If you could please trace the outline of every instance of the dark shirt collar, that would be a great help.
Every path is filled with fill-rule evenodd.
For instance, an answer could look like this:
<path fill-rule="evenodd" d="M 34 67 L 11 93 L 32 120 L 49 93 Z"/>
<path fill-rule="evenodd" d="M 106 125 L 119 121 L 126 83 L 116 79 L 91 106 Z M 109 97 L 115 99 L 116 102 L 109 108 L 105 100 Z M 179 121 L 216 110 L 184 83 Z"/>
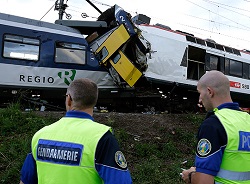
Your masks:
<path fill-rule="evenodd" d="M 217 109 L 220 110 L 224 108 L 226 108 L 234 110 L 240 110 L 239 105 L 237 102 L 227 102 L 229 103 L 224 103 L 218 106 Z"/>
<path fill-rule="evenodd" d="M 88 119 L 92 119 L 90 120 L 94 121 L 94 119 L 90 114 L 80 111 L 67 111 L 65 117 L 81 118 Z"/>
<path fill-rule="evenodd" d="M 227 102 L 229 103 L 224 103 L 218 106 L 218 107 L 211 111 L 208 111 L 205 119 L 209 117 L 214 114 L 215 110 L 220 110 L 224 108 L 226 108 L 234 110 L 239 110 L 240 112 L 239 104 L 236 102 Z"/>

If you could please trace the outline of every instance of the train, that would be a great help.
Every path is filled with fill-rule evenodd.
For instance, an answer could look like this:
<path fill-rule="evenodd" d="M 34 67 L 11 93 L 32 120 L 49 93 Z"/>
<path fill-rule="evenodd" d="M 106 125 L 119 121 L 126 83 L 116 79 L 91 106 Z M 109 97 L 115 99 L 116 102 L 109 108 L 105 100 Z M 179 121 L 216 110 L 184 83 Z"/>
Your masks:
<path fill-rule="evenodd" d="M 240 50 L 217 43 L 210 39 L 201 39 L 189 33 L 177 30 L 173 30 L 169 27 L 161 24 L 150 25 L 150 17 L 140 14 L 134 17 L 117 5 L 115 5 L 105 11 L 94 21 L 66 20 L 59 19 L 52 23 L 45 22 L 7 14 L 0 13 L 0 38 L 1 48 L 0 63 L 1 67 L 0 78 L 0 107 L 6 106 L 16 100 L 22 101 L 25 109 L 37 108 L 41 110 L 64 110 L 64 100 L 67 86 L 76 78 L 89 78 L 97 83 L 99 90 L 99 96 L 96 108 L 110 111 L 127 112 L 149 112 L 176 111 L 197 110 L 198 96 L 196 86 L 199 79 L 206 71 L 215 70 L 221 71 L 229 78 L 231 91 L 233 100 L 238 101 L 243 108 L 248 108 L 250 103 L 250 50 Z"/>

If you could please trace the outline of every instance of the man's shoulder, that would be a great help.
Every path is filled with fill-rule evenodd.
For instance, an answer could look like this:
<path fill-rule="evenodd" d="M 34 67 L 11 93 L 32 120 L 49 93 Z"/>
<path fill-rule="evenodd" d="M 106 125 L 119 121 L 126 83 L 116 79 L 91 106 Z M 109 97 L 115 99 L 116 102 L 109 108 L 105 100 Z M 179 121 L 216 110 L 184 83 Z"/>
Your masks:
<path fill-rule="evenodd" d="M 34 137 L 41 134 L 42 133 L 48 131 L 58 124 L 62 119 L 61 117 L 61 119 L 49 125 L 47 125 L 40 129 L 35 133 L 33 137 Z"/>
<path fill-rule="evenodd" d="M 206 118 L 202 123 L 199 129 L 199 133 L 200 131 L 204 131 L 208 132 L 206 131 L 220 132 L 224 135 L 225 134 L 225 130 L 224 127 L 219 119 L 215 114 L 211 114 L 208 118 L 207 116 Z"/>
<path fill-rule="evenodd" d="M 209 112 L 203 122 L 202 125 L 209 125 L 214 126 L 219 123 L 220 125 L 220 122 L 218 118 L 215 114 L 214 112 Z"/>

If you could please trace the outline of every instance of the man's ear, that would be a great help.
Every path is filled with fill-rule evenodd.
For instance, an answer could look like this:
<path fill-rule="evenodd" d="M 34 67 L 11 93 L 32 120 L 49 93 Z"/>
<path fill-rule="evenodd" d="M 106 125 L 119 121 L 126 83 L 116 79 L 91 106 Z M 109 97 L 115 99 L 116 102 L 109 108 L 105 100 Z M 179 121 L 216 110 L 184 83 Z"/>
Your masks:
<path fill-rule="evenodd" d="M 68 97 L 66 99 L 66 105 L 69 107 L 71 107 L 72 103 L 71 99 L 72 98 Z"/>
<path fill-rule="evenodd" d="M 214 90 L 212 88 L 208 87 L 207 86 L 208 93 L 210 97 L 213 97 L 214 95 Z"/>

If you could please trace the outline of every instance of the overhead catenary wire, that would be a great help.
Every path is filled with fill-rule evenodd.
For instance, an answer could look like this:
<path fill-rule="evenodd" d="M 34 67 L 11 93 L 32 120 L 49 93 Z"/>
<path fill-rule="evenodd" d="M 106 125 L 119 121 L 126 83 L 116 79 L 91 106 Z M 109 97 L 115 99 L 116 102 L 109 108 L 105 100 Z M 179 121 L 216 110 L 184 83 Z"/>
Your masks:
<path fill-rule="evenodd" d="M 238 25 L 243 26 L 241 27 L 237 27 L 232 25 L 221 23 L 217 21 L 215 21 L 204 19 L 203 20 L 215 23 L 219 23 L 218 24 L 234 28 L 243 30 L 248 31 L 250 31 L 250 27 L 246 26 L 247 25 L 240 24 L 237 22 L 228 18 L 217 13 L 203 7 L 188 0 L 187 1 L 192 3 L 208 11 L 218 15 L 232 22 L 237 24 Z M 98 4 L 111 7 L 110 5 L 99 2 L 100 1 L 93 0 L 93 2 Z M 211 2 L 211 3 L 224 5 L 225 4 L 214 2 L 215 1 L 206 0 L 202 0 L 206 2 Z M 232 6 L 230 6 L 226 5 L 229 7 L 238 9 L 250 12 L 250 11 L 234 7 Z M 233 11 L 234 12 L 246 17 L 250 18 L 249 16 Z M 197 18 L 202 20 L 202 18 L 193 16 L 191 17 Z M 137 12 L 129 11 L 130 12 L 137 14 Z M 155 17 L 151 17 L 153 18 L 158 19 L 160 18 Z M 160 19 L 163 20 L 165 19 Z M 190 14 L 189 16 L 191 16 Z"/>
<path fill-rule="evenodd" d="M 189 0 L 185 0 L 188 1 L 188 2 L 200 7 L 201 8 L 206 10 L 207 11 L 217 15 L 224 18 L 224 19 L 228 20 L 233 23 L 237 25 L 237 26 L 232 25 L 234 24 L 227 24 L 216 21 L 205 19 L 203 18 L 190 15 L 188 15 L 188 16 L 205 21 L 210 21 L 208 22 L 214 23 L 225 26 L 228 26 L 229 28 L 233 28 L 246 31 L 250 31 L 250 27 L 247 26 L 239 23 L 238 22 L 228 18 L 228 17 L 221 15 L 208 9 Z M 192 29 L 200 30 L 206 32 L 213 33 L 219 35 L 225 36 L 226 37 L 235 39 L 247 42 L 250 42 L 250 41 L 243 38 L 241 38 L 218 32 L 211 31 L 207 29 L 184 24 L 180 23 L 176 23 L 178 24 Z M 113 6 L 94 0 L 91 2 L 104 6 L 111 7 Z M 166 20 L 164 18 L 152 17 L 151 17 L 152 18 L 164 21 Z M 201 0 L 203 1 L 216 4 L 215 2 L 207 0 Z M 80 13 L 80 11 L 72 9 L 67 9 L 69 10 Z M 137 14 L 137 12 L 130 11 L 126 9 L 127 12 Z M 89 16 L 88 14 L 88 17 L 92 18 L 96 18 L 93 16 Z M 245 16 L 247 15 L 243 15 L 241 16 Z M 231 6 L 230 6 L 230 7 L 234 8 Z M 224 7 L 219 7 L 222 8 Z M 235 13 L 237 13 L 236 11 Z M 201 34 L 200 32 L 199 34 Z"/>
<path fill-rule="evenodd" d="M 210 12 L 224 18 L 227 20 L 228 20 L 238 25 L 240 25 L 249 29 L 250 32 L 250 27 L 247 26 L 239 23 L 238 22 L 228 18 L 224 16 L 219 14 L 219 13 L 214 12 L 208 9 L 203 7 L 203 6 L 197 4 L 189 0 L 185 0 L 197 6 Z"/>
<path fill-rule="evenodd" d="M 94 0 L 91 1 L 94 3 L 99 4 L 105 6 L 112 7 L 112 6 L 98 1 Z"/>
<path fill-rule="evenodd" d="M 250 18 L 250 16 L 243 14 L 233 10 L 223 7 L 222 7 L 216 4 L 221 4 L 219 3 L 214 2 L 212 1 L 204 0 L 202 1 L 207 2 L 214 5 L 219 7 L 220 8 L 233 12 L 242 16 L 244 16 L 248 18 Z M 231 7 L 232 7 L 232 6 L 231 5 Z M 250 12 L 250 11 L 249 10 L 249 12 Z"/>
<path fill-rule="evenodd" d="M 204 31 L 213 33 L 228 37 L 233 38 L 238 40 L 247 41 L 245 42 L 250 42 L 250 40 L 243 39 L 238 37 L 230 36 L 222 33 L 216 32 L 215 32 L 201 28 L 200 28 L 193 26 L 183 24 L 179 23 L 178 24 L 188 27 L 198 29 Z"/>
<path fill-rule="evenodd" d="M 40 20 L 42 20 L 52 9 L 55 5 L 54 3 L 51 8 L 42 16 Z"/>
<path fill-rule="evenodd" d="M 206 2 L 222 5 L 225 6 L 235 9 L 237 9 L 243 11 L 249 12 L 250 14 L 250 11 L 245 9 L 235 7 L 221 3 L 215 2 L 216 1 L 206 0 L 202 0 Z M 248 2 L 250 2 L 249 0 Z M 246 1 L 247 0 L 245 0 L 245 1 Z"/>
<path fill-rule="evenodd" d="M 192 17 L 198 19 L 206 21 L 213 23 L 217 23 L 217 24 L 226 26 L 238 29 L 242 30 L 249 31 L 249 29 L 245 29 L 245 28 L 238 27 L 231 25 L 223 23 L 216 21 L 203 18 L 191 15 L 187 14 L 184 14 L 184 15 Z"/>

